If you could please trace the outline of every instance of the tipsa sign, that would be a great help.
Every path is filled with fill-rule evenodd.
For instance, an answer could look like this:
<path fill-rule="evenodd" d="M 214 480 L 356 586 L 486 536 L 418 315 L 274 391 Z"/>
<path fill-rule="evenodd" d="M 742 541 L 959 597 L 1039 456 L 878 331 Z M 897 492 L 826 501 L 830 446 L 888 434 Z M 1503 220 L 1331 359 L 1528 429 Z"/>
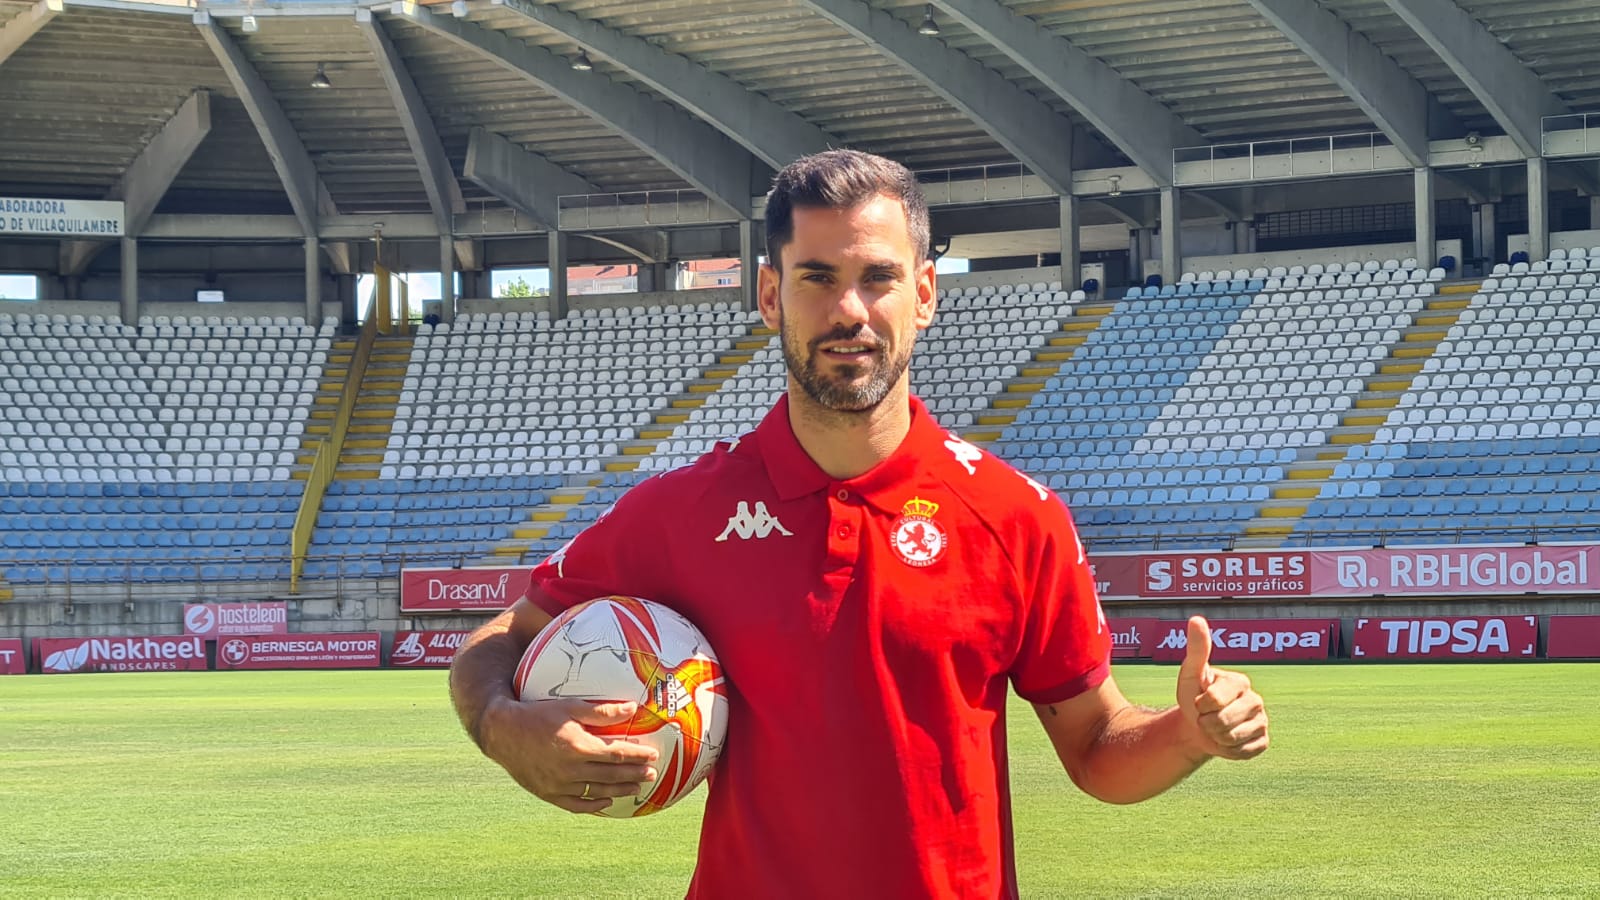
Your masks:
<path fill-rule="evenodd" d="M 507 608 L 525 593 L 533 567 L 486 567 L 482 568 L 420 568 L 404 569 L 401 574 L 401 612 L 500 611 Z"/>
<path fill-rule="evenodd" d="M 1357 659 L 1499 659 L 1535 657 L 1539 622 L 1536 616 L 1523 616 L 1494 616 L 1357 618 L 1351 638 L 1351 655 Z"/>

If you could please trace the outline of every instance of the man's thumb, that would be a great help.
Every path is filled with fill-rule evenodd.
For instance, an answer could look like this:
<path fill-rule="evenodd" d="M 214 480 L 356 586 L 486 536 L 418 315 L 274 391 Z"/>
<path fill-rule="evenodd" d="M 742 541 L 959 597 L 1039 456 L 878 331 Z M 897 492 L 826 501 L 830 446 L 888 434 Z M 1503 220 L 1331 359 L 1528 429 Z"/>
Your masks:
<path fill-rule="evenodd" d="M 1212 650 L 1212 640 L 1210 627 L 1206 619 L 1200 616 L 1193 616 L 1187 622 L 1187 635 L 1186 653 L 1182 666 L 1182 674 L 1204 681 L 1204 677 Z M 1201 683 L 1200 687 L 1204 689 L 1208 685 Z"/>

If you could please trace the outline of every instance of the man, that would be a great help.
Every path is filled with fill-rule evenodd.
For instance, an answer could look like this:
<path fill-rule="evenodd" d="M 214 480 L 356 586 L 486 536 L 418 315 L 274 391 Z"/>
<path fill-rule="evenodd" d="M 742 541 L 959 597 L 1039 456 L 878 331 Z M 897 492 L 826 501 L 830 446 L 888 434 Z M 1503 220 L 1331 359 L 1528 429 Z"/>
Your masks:
<path fill-rule="evenodd" d="M 1110 640 L 1081 546 L 1065 506 L 1038 483 L 938 427 L 909 390 L 908 366 L 917 332 L 932 322 L 937 297 L 926 206 L 912 173 L 888 160 L 852 151 L 831 151 L 796 161 L 778 175 L 766 208 L 768 264 L 760 270 L 758 296 L 764 322 L 778 329 L 789 374 L 787 392 L 753 433 L 725 442 L 691 466 L 647 480 L 534 572 L 527 596 L 473 636 L 456 657 L 450 684 L 459 715 L 472 738 L 525 789 L 566 810 L 590 812 L 654 779 L 652 751 L 629 742 L 603 742 L 584 727 L 628 720 L 634 705 L 514 701 L 508 685 L 520 654 L 554 613 L 609 592 L 646 597 L 675 608 L 701 628 L 717 651 L 731 688 L 728 740 L 710 785 L 691 897 L 1014 897 L 1004 716 L 1008 684 L 1033 704 L 1069 775 L 1082 790 L 1109 802 L 1134 802 L 1159 794 L 1213 756 L 1249 758 L 1267 748 L 1263 705 L 1244 676 L 1208 668 L 1209 634 L 1201 618 L 1190 622 L 1190 655 L 1178 678 L 1178 706 L 1162 712 L 1130 706 L 1109 675 Z"/>

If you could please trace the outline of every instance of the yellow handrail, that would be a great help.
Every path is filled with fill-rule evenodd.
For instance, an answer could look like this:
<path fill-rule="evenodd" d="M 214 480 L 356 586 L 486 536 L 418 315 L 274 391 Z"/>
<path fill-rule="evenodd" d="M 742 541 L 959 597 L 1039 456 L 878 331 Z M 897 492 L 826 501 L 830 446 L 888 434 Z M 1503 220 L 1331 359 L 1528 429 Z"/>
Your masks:
<path fill-rule="evenodd" d="M 323 498 L 336 470 L 364 376 L 378 334 L 378 316 L 369 315 L 361 330 L 340 397 L 328 438 L 319 445 L 296 516 L 292 533 L 291 593 L 297 593 Z M 383 284 L 388 274 L 378 266 L 378 283 Z"/>

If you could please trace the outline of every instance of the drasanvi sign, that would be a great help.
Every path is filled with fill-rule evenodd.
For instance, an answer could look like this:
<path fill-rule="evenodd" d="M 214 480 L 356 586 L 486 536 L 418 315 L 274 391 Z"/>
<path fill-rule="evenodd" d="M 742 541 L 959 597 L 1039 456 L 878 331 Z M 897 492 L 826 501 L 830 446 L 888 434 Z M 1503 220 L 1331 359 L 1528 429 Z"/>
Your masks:
<path fill-rule="evenodd" d="M 0 235 L 16 235 L 67 238 L 117 238 L 124 235 L 124 203 L 120 201 L 0 197 Z"/>
<path fill-rule="evenodd" d="M 506 609 L 526 592 L 533 567 L 486 567 L 482 568 L 408 568 L 401 572 L 401 612 L 498 611 Z"/>

